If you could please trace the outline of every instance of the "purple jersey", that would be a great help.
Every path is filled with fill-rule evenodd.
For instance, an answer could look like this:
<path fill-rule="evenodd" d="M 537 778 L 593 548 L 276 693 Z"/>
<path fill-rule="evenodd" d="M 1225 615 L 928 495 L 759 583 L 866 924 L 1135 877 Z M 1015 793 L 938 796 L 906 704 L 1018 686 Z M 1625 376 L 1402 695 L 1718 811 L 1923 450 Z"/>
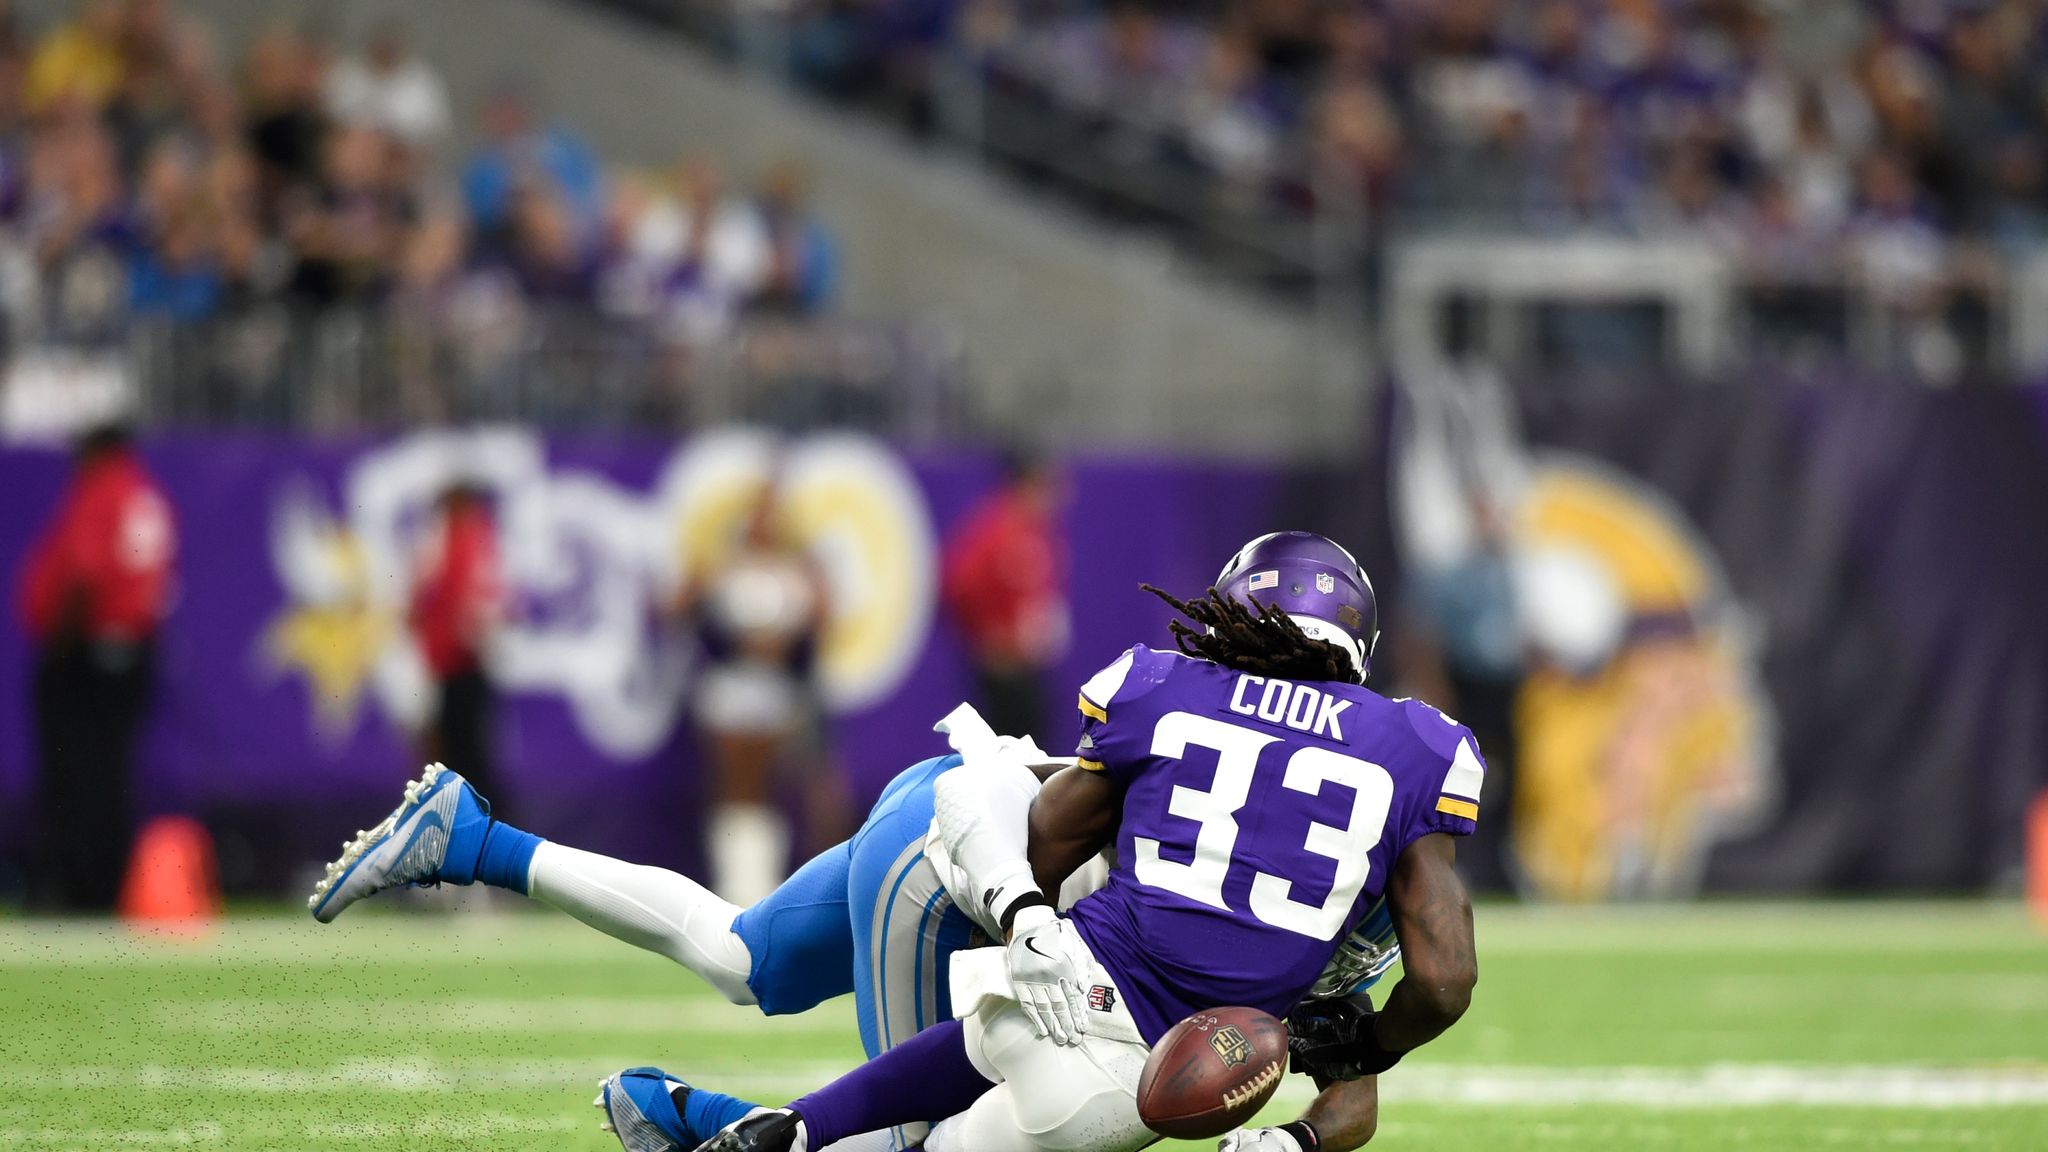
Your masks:
<path fill-rule="evenodd" d="M 1076 904 L 1069 915 L 1099 960 L 1116 978 L 1137 1025 L 1150 1043 L 1190 1013 L 1241 1004 L 1283 1016 L 1297 1004 L 1331 959 L 1337 945 L 1382 894 L 1394 861 L 1412 841 L 1433 831 L 1467 836 L 1474 828 L 1484 767 L 1470 732 L 1423 703 L 1391 700 L 1352 683 L 1271 680 L 1140 645 L 1089 681 L 1082 691 L 1081 767 L 1106 773 L 1126 789 L 1108 886 Z"/>

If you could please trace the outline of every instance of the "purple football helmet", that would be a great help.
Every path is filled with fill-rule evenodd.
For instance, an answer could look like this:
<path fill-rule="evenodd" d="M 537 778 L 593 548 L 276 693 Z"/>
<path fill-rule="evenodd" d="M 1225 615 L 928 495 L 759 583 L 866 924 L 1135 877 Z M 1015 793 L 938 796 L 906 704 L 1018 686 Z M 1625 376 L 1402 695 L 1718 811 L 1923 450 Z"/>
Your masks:
<path fill-rule="evenodd" d="M 1242 601 L 1279 606 L 1312 638 L 1330 641 L 1350 653 L 1360 683 L 1365 682 L 1378 637 L 1376 597 L 1369 576 L 1347 550 L 1330 539 L 1305 531 L 1267 533 L 1245 544 L 1220 572 L 1214 585 L 1222 595 Z"/>

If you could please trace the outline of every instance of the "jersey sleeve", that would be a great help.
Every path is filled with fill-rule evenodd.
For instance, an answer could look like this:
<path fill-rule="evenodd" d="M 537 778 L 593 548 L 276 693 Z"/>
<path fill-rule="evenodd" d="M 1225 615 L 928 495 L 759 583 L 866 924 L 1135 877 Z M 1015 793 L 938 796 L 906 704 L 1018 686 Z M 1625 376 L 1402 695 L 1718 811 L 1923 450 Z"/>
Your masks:
<path fill-rule="evenodd" d="M 1406 701 L 1410 722 L 1423 746 L 1427 749 L 1428 777 L 1433 787 L 1423 798 L 1419 823 L 1423 831 L 1465 836 L 1475 832 L 1486 766 L 1471 731 L 1434 708 L 1416 701 Z"/>
<path fill-rule="evenodd" d="M 1088 680 L 1079 691 L 1078 706 L 1081 716 L 1081 733 L 1076 752 L 1078 766 L 1086 770 L 1105 773 L 1121 783 L 1128 783 L 1149 754 L 1151 723 L 1140 700 L 1166 679 L 1177 656 L 1136 645 Z"/>

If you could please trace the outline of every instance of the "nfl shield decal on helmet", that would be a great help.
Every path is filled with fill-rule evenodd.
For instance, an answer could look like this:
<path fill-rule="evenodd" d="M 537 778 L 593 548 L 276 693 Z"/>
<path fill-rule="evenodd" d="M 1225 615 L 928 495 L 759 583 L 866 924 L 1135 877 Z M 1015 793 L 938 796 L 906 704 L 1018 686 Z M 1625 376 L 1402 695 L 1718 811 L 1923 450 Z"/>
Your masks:
<path fill-rule="evenodd" d="M 1318 573 L 1315 578 L 1316 589 L 1319 593 L 1328 594 L 1333 593 L 1335 585 L 1333 575 L 1326 573 Z"/>

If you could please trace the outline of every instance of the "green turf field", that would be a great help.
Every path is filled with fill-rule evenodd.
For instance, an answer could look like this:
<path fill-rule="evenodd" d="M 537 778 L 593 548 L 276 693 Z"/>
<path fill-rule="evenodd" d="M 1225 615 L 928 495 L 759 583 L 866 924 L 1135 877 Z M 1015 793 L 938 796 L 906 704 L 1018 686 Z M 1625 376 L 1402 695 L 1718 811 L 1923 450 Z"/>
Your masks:
<path fill-rule="evenodd" d="M 588 1102 L 599 1076 L 628 1064 L 659 1063 L 690 1078 L 778 1102 L 852 1062 L 858 1053 L 845 1002 L 801 1018 L 765 1019 L 715 1000 L 682 971 L 546 914 L 442 915 L 371 907 L 326 928 L 300 917 L 235 918 L 198 943 L 139 938 L 117 927 L 0 921 L 0 1149 L 611 1149 Z M 1857 1149 L 1899 1148 L 2048 1149 L 2048 936 L 2011 905 L 1736 905 L 1626 912 L 1480 909 L 1482 979 L 1473 1011 L 1452 1033 L 1387 1076 L 1378 1149 Z M 1305 1094 L 1292 1082 L 1271 1114 L 1291 1116 Z"/>

